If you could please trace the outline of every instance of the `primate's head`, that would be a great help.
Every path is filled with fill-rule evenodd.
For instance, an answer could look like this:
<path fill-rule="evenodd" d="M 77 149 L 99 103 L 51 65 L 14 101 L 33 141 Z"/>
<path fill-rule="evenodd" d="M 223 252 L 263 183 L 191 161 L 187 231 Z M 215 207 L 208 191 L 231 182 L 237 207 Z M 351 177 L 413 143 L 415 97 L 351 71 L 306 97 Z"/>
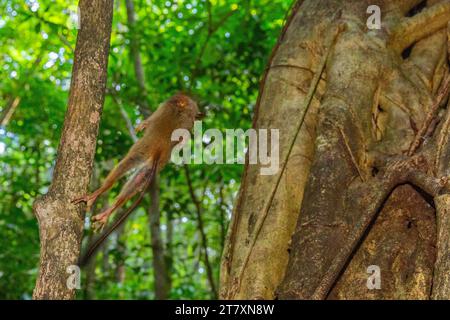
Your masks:
<path fill-rule="evenodd" d="M 178 115 L 181 122 L 181 127 L 190 129 L 192 127 L 195 120 L 202 119 L 204 115 L 200 112 L 197 104 L 192 98 L 187 95 L 183 93 L 177 93 L 166 101 L 166 104 L 175 110 L 177 115 Z"/>

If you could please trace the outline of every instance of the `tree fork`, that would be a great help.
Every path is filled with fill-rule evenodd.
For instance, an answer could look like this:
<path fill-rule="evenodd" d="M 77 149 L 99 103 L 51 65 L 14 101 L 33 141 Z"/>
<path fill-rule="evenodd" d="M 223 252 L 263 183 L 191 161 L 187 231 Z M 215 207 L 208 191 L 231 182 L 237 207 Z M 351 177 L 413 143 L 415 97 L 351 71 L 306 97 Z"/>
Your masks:
<path fill-rule="evenodd" d="M 351 237 L 340 250 L 334 259 L 323 278 L 311 297 L 313 299 L 325 299 L 354 252 L 358 247 L 367 231 L 370 226 L 376 218 L 386 200 L 396 187 L 403 184 L 410 184 L 419 188 L 435 198 L 442 196 L 443 192 L 448 191 L 448 177 L 442 177 L 439 179 L 429 176 L 426 172 L 428 168 L 424 155 L 419 155 L 414 157 L 388 164 L 385 174 L 381 174 L 381 178 L 377 178 L 370 182 L 365 182 L 348 190 L 346 198 L 350 202 L 355 202 L 348 205 L 349 210 L 367 210 L 350 233 Z"/>

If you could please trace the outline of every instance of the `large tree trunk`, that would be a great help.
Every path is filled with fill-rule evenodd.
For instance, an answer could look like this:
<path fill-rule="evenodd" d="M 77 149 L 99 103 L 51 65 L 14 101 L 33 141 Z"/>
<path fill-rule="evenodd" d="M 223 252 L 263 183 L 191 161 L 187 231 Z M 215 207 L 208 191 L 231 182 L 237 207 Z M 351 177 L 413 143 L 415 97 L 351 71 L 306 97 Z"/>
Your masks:
<path fill-rule="evenodd" d="M 67 287 L 67 278 L 72 275 L 66 270 L 69 266 L 76 265 L 79 256 L 84 222 L 84 205 L 72 205 L 71 200 L 86 193 L 90 178 L 95 151 L 97 134 L 104 101 L 104 95 L 107 77 L 107 67 L 113 10 L 113 0 L 80 0 L 79 5 L 81 16 L 81 23 L 76 46 L 68 106 L 52 182 L 47 194 L 35 201 L 34 211 L 39 223 L 40 238 L 41 244 L 40 267 L 35 289 L 33 295 L 34 299 L 74 299 L 75 289 Z"/>
<path fill-rule="evenodd" d="M 448 111 L 443 108 L 448 95 L 447 35 L 445 29 L 450 17 L 450 1 L 428 1 L 425 10 L 416 10 L 422 1 L 407 0 L 391 1 L 345 1 L 306 0 L 298 2 L 274 51 L 264 78 L 254 120 L 254 128 L 280 128 L 280 172 L 273 176 L 259 176 L 259 166 L 247 166 L 228 236 L 221 269 L 221 297 L 226 298 L 285 298 L 289 299 L 360 298 L 402 298 L 429 299 L 432 289 L 434 298 L 449 298 L 448 220 L 445 216 L 448 206 L 446 179 L 441 179 L 448 175 Z M 369 30 L 366 25 L 368 6 L 375 4 L 381 8 L 382 30 Z M 367 268 L 372 265 L 380 266 L 382 283 L 381 290 L 369 290 L 366 285 L 368 276 Z M 429 203 L 434 201 L 436 211 Z"/>

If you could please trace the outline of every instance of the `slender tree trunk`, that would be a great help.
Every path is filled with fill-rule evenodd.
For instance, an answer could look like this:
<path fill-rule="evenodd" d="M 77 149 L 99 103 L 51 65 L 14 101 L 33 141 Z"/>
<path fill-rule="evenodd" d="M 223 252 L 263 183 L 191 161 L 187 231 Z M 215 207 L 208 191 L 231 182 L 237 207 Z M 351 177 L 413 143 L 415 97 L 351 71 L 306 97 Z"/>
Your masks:
<path fill-rule="evenodd" d="M 116 275 L 116 281 L 119 283 L 124 283 L 126 274 L 125 264 L 126 252 L 126 246 L 122 239 L 121 240 L 123 233 L 124 235 L 125 228 L 125 224 L 123 224 L 116 230 L 115 234 L 116 240 L 116 249 L 118 253 L 119 260 L 117 261 L 116 272 L 115 277 Z"/>
<path fill-rule="evenodd" d="M 36 299 L 72 299 L 75 295 L 75 290 L 67 285 L 67 280 L 70 275 L 67 268 L 77 263 L 80 251 L 84 221 L 84 205 L 72 205 L 71 200 L 87 192 L 95 152 L 96 140 L 104 99 L 104 95 L 107 76 L 107 67 L 113 10 L 113 0 L 80 0 L 79 4 L 81 16 L 81 27 L 79 31 L 76 46 L 68 106 L 52 183 L 48 193 L 34 202 L 34 211 L 39 223 L 41 250 L 39 271 L 33 296 Z"/>
<path fill-rule="evenodd" d="M 149 214 L 149 223 L 153 256 L 154 281 L 155 287 L 155 299 L 167 299 L 170 291 L 170 282 L 165 259 L 165 250 L 160 231 L 160 218 L 158 205 L 159 203 L 159 180 L 156 179 L 151 183 L 156 185 L 152 188 L 150 188 L 150 193 L 152 201 L 149 210 L 152 214 Z M 158 206 L 155 209 L 154 206 Z"/>
<path fill-rule="evenodd" d="M 410 299 L 449 298 L 448 222 L 444 215 L 448 210 L 447 184 L 449 151 L 450 110 L 445 105 L 449 89 L 446 25 L 450 19 L 450 3 L 446 1 L 428 1 L 423 11 L 415 9 L 422 1 L 371 1 L 306 0 L 298 1 L 273 53 L 263 81 L 254 119 L 254 128 L 280 128 L 280 170 L 275 176 L 260 176 L 258 166 L 246 166 L 240 193 L 229 231 L 221 268 L 221 297 L 227 298 L 342 299 L 354 298 L 375 299 Z M 381 10 L 382 30 L 367 30 L 367 8 L 376 3 Z M 369 266 L 380 267 L 382 286 L 380 290 L 372 290 L 367 286 Z M 436 210 L 427 203 L 434 200 Z"/>
<path fill-rule="evenodd" d="M 220 242 L 221 248 L 223 248 L 225 244 L 226 231 L 227 227 L 226 224 L 227 220 L 226 207 L 224 192 L 224 186 L 223 181 L 222 181 L 219 187 L 219 204 L 218 202 L 219 208 L 219 217 L 220 237 Z"/>
<path fill-rule="evenodd" d="M 189 170 L 187 166 L 184 166 L 185 173 L 189 191 L 192 201 L 196 208 L 196 212 L 195 210 L 197 221 L 198 229 L 201 239 L 201 249 L 200 249 L 203 253 L 204 260 L 208 282 L 209 282 L 213 299 L 217 299 L 218 293 L 216 287 L 214 274 L 209 255 L 208 250 L 208 241 L 203 222 L 202 211 L 201 200 L 199 200 L 195 194 Z"/>
<path fill-rule="evenodd" d="M 157 175 L 149 188 L 149 192 L 151 200 L 151 204 L 148 209 L 149 228 L 151 233 L 151 240 L 153 256 L 155 295 L 156 299 L 167 299 L 170 289 L 170 275 L 166 266 L 165 259 L 165 250 L 162 239 L 160 229 L 159 193 L 159 178 Z M 133 0 L 126 0 L 127 15 L 128 21 L 128 25 L 130 29 L 130 51 L 134 64 L 134 68 L 139 91 L 139 99 L 138 103 L 140 113 L 146 118 L 151 114 L 147 99 L 147 92 L 145 84 L 145 76 L 139 48 L 139 40 L 136 35 L 135 26 L 135 13 Z"/>
<path fill-rule="evenodd" d="M 95 292 L 94 288 L 96 279 L 96 275 L 95 271 L 96 267 L 96 259 L 95 255 L 96 255 L 98 251 L 94 253 L 94 255 L 90 260 L 85 269 L 86 276 L 85 281 L 85 283 L 83 283 L 84 289 L 84 299 L 87 300 L 91 300 L 95 298 Z M 90 244 L 93 239 L 93 234 L 91 234 L 88 239 L 88 244 L 89 242 Z"/>
<path fill-rule="evenodd" d="M 95 287 L 96 275 L 95 271 L 96 267 L 96 257 L 99 251 L 98 249 L 96 252 L 94 252 L 85 269 L 85 280 L 83 284 L 83 299 L 88 300 L 95 299 Z M 96 190 L 100 185 L 100 179 L 101 165 L 97 166 L 94 164 L 90 185 L 89 189 Z M 108 199 L 106 195 L 102 195 L 99 202 L 98 200 L 94 206 L 94 212 L 99 207 L 101 213 L 107 206 L 107 201 Z M 90 232 L 87 238 L 87 246 L 85 247 L 90 247 L 90 245 L 94 240 L 94 233 Z"/>
<path fill-rule="evenodd" d="M 167 227 L 166 236 L 165 251 L 165 255 L 166 269 L 169 276 L 169 288 L 173 287 L 172 286 L 172 281 L 171 277 L 170 277 L 173 264 L 173 238 L 174 224 L 171 211 L 168 211 L 166 215 L 166 223 Z"/>
<path fill-rule="evenodd" d="M 7 103 L 5 108 L 0 116 L 0 125 L 2 126 L 6 126 L 9 122 L 13 114 L 20 103 L 21 99 L 21 98 L 17 96 L 17 97 L 10 98 Z"/>
<path fill-rule="evenodd" d="M 139 48 L 139 40 L 136 35 L 135 24 L 135 13 L 133 0 L 126 0 L 127 15 L 128 21 L 128 25 L 130 29 L 130 50 L 131 54 L 134 64 L 134 68 L 137 82 L 139 90 L 139 110 L 146 119 L 150 114 L 150 109 L 147 100 L 147 92 L 145 84 L 145 77 L 144 70 L 142 65 L 142 61 Z"/>

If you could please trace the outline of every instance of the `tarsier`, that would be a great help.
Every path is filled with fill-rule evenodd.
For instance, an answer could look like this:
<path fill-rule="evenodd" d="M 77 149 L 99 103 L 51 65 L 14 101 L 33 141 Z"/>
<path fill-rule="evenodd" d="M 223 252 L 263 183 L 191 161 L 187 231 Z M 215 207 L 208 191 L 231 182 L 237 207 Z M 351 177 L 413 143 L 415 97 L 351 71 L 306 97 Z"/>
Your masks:
<path fill-rule="evenodd" d="M 116 210 L 122 206 L 131 198 L 140 192 L 141 197 L 155 176 L 169 161 L 173 147 L 183 141 L 172 141 L 171 137 L 174 130 L 179 129 L 191 130 L 195 120 L 203 117 L 198 108 L 197 103 L 185 94 L 176 94 L 160 105 L 154 113 L 136 127 L 136 132 L 145 130 L 143 136 L 131 148 L 123 160 L 109 173 L 101 187 L 92 193 L 74 200 L 74 204 L 86 202 L 88 212 L 99 196 L 110 189 L 117 180 L 133 169 L 137 170 L 124 186 L 111 207 L 92 217 L 93 222 L 101 226 L 105 225 L 110 215 Z M 138 204 L 138 199 L 126 213 L 121 216 L 87 252 L 84 260 L 88 259 L 92 253 L 110 233 L 122 223 Z"/>

